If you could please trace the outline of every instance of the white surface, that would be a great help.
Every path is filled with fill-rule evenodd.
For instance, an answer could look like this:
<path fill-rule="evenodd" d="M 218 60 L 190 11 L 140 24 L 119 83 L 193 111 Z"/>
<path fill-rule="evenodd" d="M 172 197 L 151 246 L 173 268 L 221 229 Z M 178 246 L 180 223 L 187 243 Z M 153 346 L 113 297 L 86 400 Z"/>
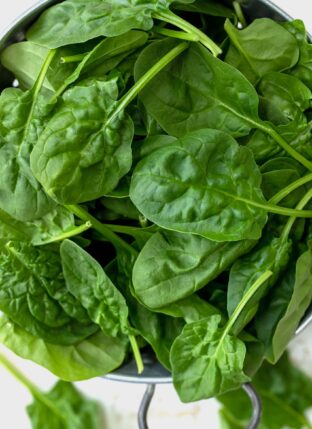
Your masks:
<path fill-rule="evenodd" d="M 149 417 L 150 429 L 168 429 L 176 426 L 182 429 L 188 429 L 191 425 L 195 429 L 218 429 L 217 405 L 214 400 L 188 405 L 180 404 L 172 386 L 160 386 L 157 391 Z M 105 429 L 137 429 L 136 414 L 145 386 L 135 386 L 98 379 L 77 383 L 77 386 L 90 396 L 102 401 L 106 411 L 106 422 Z M 25 389 L 16 382 L 9 373 L 0 366 L 0 406 L 1 428 L 10 429 L 31 429 L 24 407 L 30 402 L 30 397 Z M 295 361 L 312 376 L 312 325 L 291 343 L 291 352 Z M 36 383 L 43 390 L 49 389 L 56 379 L 47 371 L 38 366 L 17 357 L 0 346 L 0 351 L 6 353 L 16 365 Z M 295 18 L 300 18 L 304 20 L 308 29 L 312 34 L 312 5 L 310 0 L 275 0 L 277 4 Z M 16 17 L 36 2 L 32 0 L 14 0 L 6 1 L 2 0 L 0 4 L 0 32 Z"/>

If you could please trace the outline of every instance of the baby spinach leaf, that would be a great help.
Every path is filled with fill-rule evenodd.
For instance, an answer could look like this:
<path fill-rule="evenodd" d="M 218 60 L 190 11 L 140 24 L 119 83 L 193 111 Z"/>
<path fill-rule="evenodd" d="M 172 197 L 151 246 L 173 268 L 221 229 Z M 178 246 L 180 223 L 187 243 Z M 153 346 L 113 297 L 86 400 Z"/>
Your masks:
<path fill-rule="evenodd" d="M 266 357 L 272 363 L 276 363 L 281 356 L 289 342 L 294 335 L 300 321 L 304 315 L 312 300 L 312 254 L 311 250 L 307 250 L 298 259 L 295 265 L 288 268 L 287 272 L 283 276 L 272 289 L 260 309 L 256 317 L 257 337 L 266 344 Z"/>
<path fill-rule="evenodd" d="M 177 2 L 173 4 L 174 10 L 184 11 L 188 12 L 199 13 L 209 15 L 216 17 L 232 18 L 235 16 L 234 11 L 224 5 L 211 0 L 197 0 L 188 4 L 184 4 L 181 2 Z"/>
<path fill-rule="evenodd" d="M 101 331 L 74 345 L 57 345 L 49 343 L 40 338 L 34 336 L 23 329 L 4 316 L 0 317 L 0 342 L 22 358 L 30 360 L 46 368 L 57 376 L 66 381 L 75 381 L 88 379 L 104 375 L 112 371 L 121 365 L 125 358 L 128 346 L 124 339 L 108 337 Z"/>
<path fill-rule="evenodd" d="M 289 241 L 283 241 L 278 238 L 271 238 L 267 240 L 263 239 L 255 249 L 235 262 L 230 271 L 227 298 L 227 304 L 228 314 L 232 315 L 242 298 L 258 278 L 265 272 L 269 270 L 273 272 L 273 274 L 266 283 L 264 283 L 245 308 L 245 313 L 247 320 L 243 320 L 242 315 L 236 326 L 239 332 L 248 321 L 248 317 L 254 316 L 257 306 L 267 289 L 275 283 L 279 275 L 285 268 L 289 260 L 291 245 Z M 247 315 L 247 310 L 252 312 Z"/>
<path fill-rule="evenodd" d="M 287 71 L 298 78 L 312 90 L 312 46 L 308 39 L 308 36 L 305 27 L 304 23 L 300 20 L 294 20 L 289 22 L 284 23 L 284 27 L 296 38 L 299 48 L 299 61 L 291 70 Z"/>
<path fill-rule="evenodd" d="M 262 18 L 254 21 L 246 28 L 242 30 L 238 30 L 228 19 L 225 24 L 225 29 L 231 41 L 232 42 L 224 60 L 239 70 L 254 84 L 258 82 L 261 77 L 270 72 L 275 71 L 283 71 L 292 68 L 297 62 L 299 58 L 299 48 L 295 38 L 277 22 L 267 18 Z"/>
<path fill-rule="evenodd" d="M 64 281 L 58 254 L 50 249 L 36 248 L 26 244 L 12 242 L 7 244 L 0 254 L 1 265 L 0 270 L 0 309 L 13 321 L 33 335 L 55 344 L 70 345 L 78 342 L 89 336 L 98 330 L 97 326 L 91 323 L 89 319 L 81 322 L 70 317 L 63 308 L 61 302 L 65 301 L 66 307 L 66 294 L 60 292 L 58 297 L 56 292 L 64 289 Z M 52 296 L 59 298 L 60 302 L 50 297 Z"/>
<path fill-rule="evenodd" d="M 120 178 L 128 172 L 131 166 L 131 144 L 133 136 L 133 124 L 129 116 L 122 112 L 111 120 L 109 118 L 116 105 L 116 101 L 118 94 L 118 87 L 115 77 L 107 81 L 91 81 L 76 86 L 66 91 L 62 97 L 63 101 L 55 110 L 45 129 L 39 139 L 31 154 L 30 161 L 32 170 L 35 176 L 44 187 L 46 192 L 62 204 L 74 204 L 98 198 L 104 195 L 116 187 Z"/>
<path fill-rule="evenodd" d="M 130 197 L 141 213 L 147 218 L 162 227 L 177 231 L 198 234 L 211 240 L 220 241 L 235 241 L 245 239 L 255 239 L 260 237 L 262 229 L 266 221 L 266 212 L 258 206 L 264 201 L 260 188 L 261 177 L 250 153 L 246 148 L 240 146 L 228 135 L 220 131 L 209 129 L 204 129 L 189 134 L 179 140 L 174 144 L 158 150 L 142 160 L 135 169 L 132 178 L 130 189 Z M 240 216 L 236 216 L 239 210 Z"/>
<path fill-rule="evenodd" d="M 99 429 L 102 421 L 101 408 L 98 402 L 87 399 L 77 390 L 73 384 L 63 381 L 58 381 L 49 392 L 46 393 L 36 390 L 33 395 L 34 396 L 32 404 L 27 406 L 27 412 L 32 424 L 32 429 L 39 429 L 44 426 L 47 429 Z"/>
<path fill-rule="evenodd" d="M 224 336 L 224 329 L 220 326 L 221 318 L 220 314 L 204 319 L 186 325 L 181 334 L 174 342 L 171 351 L 171 360 L 174 385 L 182 402 L 189 402 L 212 397 L 239 386 L 250 379 L 243 372 L 243 365 L 246 351 L 244 343 L 236 337 L 231 335 Z"/>
<path fill-rule="evenodd" d="M 240 256 L 249 251 L 255 244 L 252 240 L 247 240 L 236 242 L 224 242 L 220 243 L 208 240 L 200 236 L 164 231 L 153 234 L 141 251 L 134 265 L 133 272 L 133 285 L 136 296 L 148 307 L 154 309 L 169 305 L 177 301 L 177 307 L 181 299 L 193 294 L 197 290 L 203 287 L 225 270 Z"/>
<path fill-rule="evenodd" d="M 188 132 L 208 127 L 222 130 L 234 136 L 242 136 L 248 134 L 258 120 L 258 97 L 254 88 L 240 73 L 231 66 L 213 57 L 206 49 L 199 45 L 193 43 L 190 48 L 173 61 L 148 84 L 139 95 L 148 111 L 168 134 L 178 137 L 184 136 Z M 153 43 L 142 51 L 135 66 L 135 79 L 140 78 L 155 60 L 169 51 L 177 43 L 169 39 Z"/>
<path fill-rule="evenodd" d="M 72 241 L 66 240 L 61 245 L 60 250 L 64 275 L 67 286 L 69 290 L 87 310 L 91 320 L 101 327 L 102 331 L 107 335 L 115 337 L 121 334 L 126 334 L 129 332 L 128 319 L 128 308 L 124 298 L 116 288 L 98 262 L 89 254 Z"/>

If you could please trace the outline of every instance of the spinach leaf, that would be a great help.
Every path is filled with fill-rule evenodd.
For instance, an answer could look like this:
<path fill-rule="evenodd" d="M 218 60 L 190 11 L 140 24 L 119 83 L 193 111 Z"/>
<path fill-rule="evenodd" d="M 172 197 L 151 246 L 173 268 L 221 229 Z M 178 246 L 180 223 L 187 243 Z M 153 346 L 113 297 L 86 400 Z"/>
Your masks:
<path fill-rule="evenodd" d="M 164 231 L 153 234 L 141 251 L 133 267 L 133 285 L 136 296 L 148 307 L 153 309 L 166 306 L 193 294 L 197 290 L 203 287 L 225 270 L 241 255 L 248 252 L 255 244 L 252 240 L 247 240 L 236 242 L 224 242 L 220 243 L 208 240 L 200 236 Z M 180 307 L 180 301 L 175 304 Z"/>
<path fill-rule="evenodd" d="M 189 12 L 205 14 L 217 17 L 234 18 L 235 14 L 231 9 L 223 5 L 211 0 L 197 0 L 188 4 L 184 4 L 181 2 L 174 3 L 173 6 L 174 10 Z"/>
<path fill-rule="evenodd" d="M 260 307 L 259 311 L 256 317 L 257 337 L 266 344 L 266 357 L 272 363 L 276 363 L 284 351 L 287 345 L 294 335 L 300 321 L 304 315 L 312 300 L 312 283 L 311 279 L 312 265 L 312 250 L 308 250 L 300 255 L 295 265 L 289 267 L 287 271 L 271 290 L 264 303 Z"/>
<path fill-rule="evenodd" d="M 140 93 L 140 97 L 147 110 L 168 134 L 178 137 L 184 136 L 188 132 L 208 127 L 223 130 L 234 136 L 240 136 L 247 135 L 254 126 L 250 122 L 258 120 L 258 97 L 256 92 L 247 80 L 240 73 L 231 66 L 213 57 L 201 45 L 191 44 L 189 49 L 176 59 L 153 79 Z M 140 78 L 155 60 L 169 51 L 176 42 L 169 39 L 153 43 L 142 51 L 135 66 L 135 79 Z"/>
<path fill-rule="evenodd" d="M 248 318 L 253 317 L 259 302 L 268 288 L 275 283 L 279 275 L 286 267 L 289 260 L 291 246 L 291 242 L 275 238 L 264 239 L 264 238 L 255 249 L 235 262 L 231 268 L 230 272 L 227 296 L 227 304 L 228 314 L 232 315 L 242 298 L 260 276 L 267 271 L 272 271 L 273 275 L 269 278 L 268 282 L 263 284 L 262 288 L 258 292 L 249 302 L 248 307 L 251 313 L 246 314 L 247 320 L 238 320 L 237 326 L 239 332 L 248 322 Z"/>
<path fill-rule="evenodd" d="M 236 337 L 231 335 L 223 336 L 224 330 L 220 325 L 221 319 L 221 315 L 216 315 L 209 318 L 194 322 L 186 325 L 181 334 L 174 342 L 171 351 L 171 360 L 174 385 L 182 402 L 189 402 L 209 398 L 220 394 L 228 390 L 239 386 L 250 379 L 243 372 L 243 366 L 246 350 L 243 342 Z"/>
<path fill-rule="evenodd" d="M 0 342 L 19 356 L 25 359 L 31 360 L 46 368 L 54 374 L 64 380 L 69 381 L 75 381 L 88 379 L 104 375 L 112 371 L 120 366 L 125 358 L 127 350 L 127 344 L 123 339 L 108 337 L 103 332 L 99 332 L 76 344 L 67 346 L 52 344 L 32 335 L 20 327 L 4 316 L 0 317 Z"/>
<path fill-rule="evenodd" d="M 291 70 L 287 71 L 298 78 L 312 90 L 312 46 L 308 39 L 308 35 L 306 31 L 304 23 L 300 20 L 294 20 L 289 22 L 284 23 L 284 27 L 296 38 L 299 48 L 299 61 Z"/>
<path fill-rule="evenodd" d="M 103 332 L 107 335 L 115 337 L 121 334 L 126 334 L 129 332 L 128 317 L 128 308 L 124 298 L 116 288 L 97 261 L 84 250 L 72 241 L 66 240 L 61 245 L 60 249 L 63 271 L 66 283 L 68 289 L 87 310 L 91 320 L 100 326 Z"/>
<path fill-rule="evenodd" d="M 35 391 L 33 403 L 27 407 L 27 413 L 31 421 L 33 429 L 40 429 L 43 425 L 47 429 L 84 429 L 87 427 L 90 429 L 99 429 L 102 420 L 101 409 L 99 403 L 86 399 L 71 383 L 63 381 L 58 381 L 49 392 L 46 393 Z"/>
<path fill-rule="evenodd" d="M 0 254 L 0 309 L 12 320 L 31 334 L 52 343 L 66 345 L 77 343 L 97 331 L 98 327 L 91 323 L 90 319 L 80 321 L 72 318 L 79 310 L 74 308 L 77 303 L 72 301 L 67 295 L 67 291 L 64 292 L 64 282 L 58 252 L 44 248 L 35 248 L 26 244 L 12 242 L 6 245 Z M 65 309 L 69 307 L 74 306 L 73 314 L 69 315 Z"/>
<path fill-rule="evenodd" d="M 198 234 L 209 239 L 217 241 L 233 241 L 245 239 L 255 239 L 260 237 L 262 229 L 266 221 L 266 212 L 258 206 L 265 201 L 260 190 L 260 174 L 248 150 L 240 146 L 228 135 L 220 131 L 209 129 L 204 129 L 199 131 L 191 133 L 180 139 L 174 144 L 154 152 L 140 162 L 135 169 L 132 178 L 130 189 L 130 197 L 141 213 L 147 218 L 162 227 L 178 231 Z M 236 217 L 237 209 L 241 215 Z M 201 200 L 201 204 L 196 203 Z"/>
<path fill-rule="evenodd" d="M 35 176 L 44 187 L 46 192 L 62 204 L 74 204 L 98 198 L 104 195 L 116 187 L 120 178 L 128 172 L 131 166 L 132 157 L 131 152 L 131 144 L 133 136 L 133 124 L 130 118 L 126 113 L 121 113 L 111 121 L 110 116 L 115 107 L 118 94 L 117 80 L 113 78 L 107 81 L 92 81 L 80 84 L 66 91 L 62 97 L 63 101 L 54 111 L 53 115 L 47 124 L 31 154 L 30 161 L 32 170 Z"/>
<path fill-rule="evenodd" d="M 242 30 L 238 30 L 228 19 L 225 24 L 225 29 L 231 41 L 231 44 L 224 60 L 239 70 L 254 84 L 258 82 L 261 77 L 270 72 L 275 71 L 283 71 L 292 68 L 297 62 L 299 58 L 299 48 L 295 38 L 277 22 L 267 18 L 262 18 L 254 21 L 246 28 Z"/>
<path fill-rule="evenodd" d="M 245 312 L 249 302 L 271 275 L 272 271 L 268 271 L 261 275 L 243 297 L 225 326 L 221 325 L 222 320 L 221 315 L 214 315 L 200 321 L 187 324 L 180 335 L 173 344 L 170 355 L 172 367 L 173 381 L 180 398 L 184 402 L 194 401 L 215 396 L 236 388 L 241 384 L 249 380 L 243 371 L 246 349 L 244 342 L 231 332 L 241 314 Z"/>

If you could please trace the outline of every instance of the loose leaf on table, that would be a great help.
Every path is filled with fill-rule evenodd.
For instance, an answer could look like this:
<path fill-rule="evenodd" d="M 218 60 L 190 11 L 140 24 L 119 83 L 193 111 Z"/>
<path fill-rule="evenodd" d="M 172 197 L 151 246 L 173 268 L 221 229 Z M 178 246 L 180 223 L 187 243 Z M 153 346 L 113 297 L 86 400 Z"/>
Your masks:
<path fill-rule="evenodd" d="M 161 227 L 177 231 L 197 234 L 215 241 L 235 241 L 245 239 L 258 239 L 267 218 L 265 210 L 257 206 L 265 201 L 260 190 L 261 176 L 249 150 L 237 144 L 232 137 L 220 131 L 209 129 L 205 129 L 189 134 L 179 140 L 174 144 L 155 151 L 140 162 L 135 169 L 132 178 L 130 189 L 130 197 L 141 213 L 147 218 Z"/>
<path fill-rule="evenodd" d="M 46 191 L 50 195 L 62 204 L 74 204 L 99 198 L 115 188 L 119 181 L 130 169 L 132 160 L 131 149 L 131 144 L 133 136 L 133 124 L 130 117 L 123 111 L 112 120 L 108 119 L 116 105 L 116 100 L 118 96 L 118 87 L 116 77 L 106 81 L 99 81 L 91 80 L 76 86 L 66 91 L 62 97 L 63 101 L 55 110 L 31 154 L 31 167 L 34 174 Z"/>
<path fill-rule="evenodd" d="M 272 366 L 266 363 L 262 366 L 260 370 L 253 379 L 253 385 L 260 397 L 262 405 L 262 414 L 258 429 L 280 429 L 285 427 L 293 429 L 310 429 L 311 425 L 305 415 L 308 410 L 312 405 L 312 382 L 310 378 L 298 369 L 294 367 L 285 355 L 276 365 Z M 247 427 L 251 418 L 252 412 L 250 399 L 242 389 L 232 392 L 227 393 L 218 397 L 218 401 L 222 404 L 220 415 L 223 429 L 239 429 Z"/>
<path fill-rule="evenodd" d="M 75 381 L 88 379 L 104 375 L 112 371 L 120 366 L 124 360 L 128 349 L 128 344 L 123 339 L 108 337 L 101 331 L 74 345 L 62 346 L 49 343 L 32 335 L 8 319 L 4 315 L 0 319 L 0 342 L 20 357 L 30 360 L 46 368 L 54 374 L 64 380 L 69 381 Z"/>
<path fill-rule="evenodd" d="M 228 313 L 231 317 L 242 298 L 260 276 L 267 271 L 272 271 L 273 275 L 262 286 L 249 302 L 236 325 L 235 328 L 239 331 L 244 327 L 247 322 L 249 317 L 253 317 L 260 300 L 266 292 L 268 287 L 272 286 L 276 281 L 279 275 L 285 268 L 289 260 L 291 245 L 290 241 L 285 242 L 278 238 L 270 238 L 259 243 L 258 246 L 249 253 L 236 261 L 231 268 L 230 272 L 227 296 L 227 305 Z M 251 313 L 248 315 L 248 309 Z"/>
<path fill-rule="evenodd" d="M 27 38 L 35 43 L 51 48 L 57 48 L 61 46 L 84 42 L 99 36 L 114 37 L 125 33 L 132 29 L 149 30 L 153 27 L 153 13 L 167 11 L 173 0 L 142 0 L 135 3 L 131 0 L 66 0 L 60 4 L 53 6 L 44 12 L 27 33 Z M 194 0 L 180 0 L 180 3 L 190 3 Z"/>
<path fill-rule="evenodd" d="M 111 281 L 99 263 L 89 254 L 75 243 L 69 240 L 65 240 L 61 245 L 60 250 L 64 275 L 68 289 L 87 310 L 91 320 L 101 327 L 102 331 L 106 334 L 115 337 L 121 334 L 126 334 L 129 332 L 128 321 L 128 308 L 125 299 Z"/>
<path fill-rule="evenodd" d="M 234 242 L 220 242 L 211 241 L 199 236 L 166 231 L 153 234 L 141 251 L 135 263 L 133 270 L 133 285 L 136 296 L 148 307 L 154 309 L 166 306 L 190 295 L 207 284 L 230 266 L 237 258 L 246 253 L 255 245 L 255 241 L 249 240 Z"/>
<path fill-rule="evenodd" d="M 228 390 L 239 387 L 243 383 L 250 379 L 243 373 L 243 367 L 246 350 L 244 343 L 236 337 L 229 335 L 223 337 L 224 329 L 220 326 L 221 318 L 220 314 L 186 325 L 181 334 L 174 342 L 171 351 L 171 360 L 174 385 L 182 402 L 189 402 L 209 398 L 220 394 Z"/>
<path fill-rule="evenodd" d="M 287 22 L 283 24 L 286 29 L 295 37 L 299 46 L 299 61 L 291 70 L 287 71 L 298 78 L 304 83 L 312 90 L 312 47 L 311 43 L 308 39 L 308 35 L 304 23 L 300 20 L 292 20 L 294 21 Z"/>
<path fill-rule="evenodd" d="M 43 427 L 46 429 L 100 429 L 102 426 L 102 411 L 99 403 L 86 398 L 77 390 L 73 384 L 63 381 L 58 381 L 49 392 L 42 392 L 34 394 L 33 403 L 27 406 L 27 412 L 32 424 L 32 429 L 40 429 Z"/>
<path fill-rule="evenodd" d="M 187 50 L 172 62 L 149 83 L 140 94 L 140 98 L 148 111 L 168 134 L 178 137 L 184 136 L 188 132 L 208 127 L 222 130 L 234 136 L 246 136 L 259 120 L 258 115 L 258 97 L 254 88 L 238 70 L 214 57 L 203 47 L 193 43 Z M 135 66 L 135 79 L 140 78 L 155 60 L 169 51 L 177 42 L 170 39 L 153 43 L 142 51 Z"/>
<path fill-rule="evenodd" d="M 293 337 L 300 322 L 312 300 L 312 254 L 311 250 L 306 250 L 298 259 L 295 265 L 288 268 L 285 274 L 278 281 L 266 298 L 265 303 L 262 304 L 256 317 L 256 326 L 258 338 L 263 341 L 266 347 L 266 357 L 271 363 L 276 363 L 284 351 L 289 342 Z"/>
<path fill-rule="evenodd" d="M 64 280 L 58 252 L 45 248 L 36 248 L 26 244 L 10 242 L 6 245 L 0 254 L 0 308 L 12 321 L 25 329 L 31 334 L 52 343 L 66 345 L 77 343 L 97 331 L 98 327 L 87 318 L 80 321 L 75 318 L 81 315 L 79 303 L 67 291 Z"/>
<path fill-rule="evenodd" d="M 227 19 L 225 29 L 231 41 L 231 45 L 225 57 L 225 61 L 233 66 L 244 74 L 252 83 L 256 84 L 262 76 L 270 72 L 274 71 L 278 72 L 290 69 L 296 64 L 299 58 L 299 48 L 296 40 L 282 25 L 267 18 L 262 18 L 254 21 L 245 29 L 239 30 Z"/>

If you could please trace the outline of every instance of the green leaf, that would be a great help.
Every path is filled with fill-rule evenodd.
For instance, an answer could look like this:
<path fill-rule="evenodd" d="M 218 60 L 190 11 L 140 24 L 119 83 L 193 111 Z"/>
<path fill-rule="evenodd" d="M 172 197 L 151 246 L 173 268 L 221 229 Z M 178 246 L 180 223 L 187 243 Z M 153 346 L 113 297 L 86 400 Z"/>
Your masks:
<path fill-rule="evenodd" d="M 27 33 L 28 40 L 40 45 L 50 48 L 57 48 L 61 46 L 77 43 L 81 43 L 99 36 L 114 37 L 125 33 L 132 29 L 149 30 L 153 27 L 152 13 L 167 10 L 172 0 L 142 0 L 133 2 L 132 0 L 86 0 L 66 0 L 66 1 L 52 7 L 45 11 Z"/>
<path fill-rule="evenodd" d="M 274 273 L 249 302 L 235 328 L 239 331 L 244 327 L 248 320 L 248 317 L 252 317 L 254 313 L 252 310 L 256 311 L 258 303 L 263 296 L 267 289 L 275 283 L 279 275 L 286 267 L 289 260 L 291 245 L 289 241 L 284 242 L 280 239 L 274 238 L 270 238 L 269 240 L 263 239 L 255 249 L 235 262 L 230 271 L 227 298 L 227 304 L 228 314 L 232 315 L 243 297 L 259 277 L 264 273 L 270 270 Z M 247 313 L 251 310 L 251 315 Z"/>
<path fill-rule="evenodd" d="M 229 334 L 224 336 L 224 329 L 220 327 L 221 317 L 219 314 L 197 322 L 191 323 L 186 325 L 181 334 L 175 341 L 171 350 L 171 356 L 172 370 L 174 385 L 182 402 L 189 402 L 209 398 L 220 394 L 230 389 L 236 388 L 250 379 L 243 372 L 243 367 L 246 350 L 244 343 L 236 337 Z"/>
<path fill-rule="evenodd" d="M 234 18 L 234 11 L 227 7 L 212 0 L 197 0 L 188 4 L 184 4 L 181 2 L 175 2 L 173 6 L 174 10 L 204 14 L 209 15 L 216 17 Z"/>
<path fill-rule="evenodd" d="M 0 309 L 12 320 L 31 334 L 52 343 L 65 345 L 77 343 L 97 331 L 98 327 L 92 323 L 89 319 L 81 321 L 72 318 L 76 313 L 75 305 L 79 304 L 68 295 L 63 278 L 59 255 L 55 251 L 44 248 L 35 248 L 26 244 L 12 242 L 6 245 L 0 254 Z M 67 307 L 74 308 L 72 315 L 66 312 Z"/>
<path fill-rule="evenodd" d="M 123 340 L 119 338 L 114 338 L 106 336 L 103 332 L 99 332 L 76 344 L 68 346 L 51 344 L 43 340 L 32 335 L 2 315 L 0 319 L 0 342 L 22 358 L 30 360 L 46 368 L 54 374 L 64 380 L 69 381 L 77 381 L 102 376 L 112 371 L 120 366 L 125 359 L 127 348 L 127 343 Z"/>
<path fill-rule="evenodd" d="M 246 28 L 242 30 L 238 30 L 228 19 L 226 22 L 225 29 L 231 41 L 231 45 L 225 57 L 225 61 L 233 66 L 243 73 L 252 83 L 257 83 L 261 77 L 270 72 L 274 71 L 278 72 L 292 68 L 297 62 L 299 58 L 299 49 L 295 38 L 278 23 L 268 18 L 262 18 L 254 21 Z"/>
<path fill-rule="evenodd" d="M 312 254 L 311 250 L 307 250 L 298 259 L 295 264 L 290 266 L 287 271 L 272 289 L 259 311 L 256 317 L 257 336 L 266 345 L 266 355 L 270 362 L 276 363 L 293 337 L 300 322 L 312 300 Z"/>
<path fill-rule="evenodd" d="M 129 116 L 122 112 L 110 121 L 110 115 L 114 110 L 118 93 L 118 86 L 115 78 L 107 81 L 90 81 L 76 86 L 66 91 L 62 97 L 63 101 L 55 110 L 32 152 L 30 162 L 33 173 L 46 190 L 46 192 L 62 204 L 74 204 L 95 199 L 103 196 L 115 188 L 119 181 L 130 169 L 132 160 L 131 149 L 131 144 L 133 136 L 133 124 Z"/>
<path fill-rule="evenodd" d="M 168 134 L 178 137 L 184 136 L 188 132 L 208 127 L 222 130 L 234 136 L 246 136 L 259 120 L 258 115 L 258 97 L 254 88 L 238 70 L 214 57 L 203 47 L 197 44 L 191 44 L 188 50 L 182 54 L 172 62 L 149 83 L 140 94 L 141 99 L 148 111 Z M 177 42 L 170 39 L 153 43 L 142 51 L 135 66 L 135 79 L 140 78 L 149 68 L 151 63 L 169 51 Z"/>
<path fill-rule="evenodd" d="M 88 253 L 72 241 L 66 240 L 61 244 L 60 251 L 64 276 L 68 289 L 76 298 L 88 312 L 90 319 L 99 326 L 105 334 L 115 337 L 120 334 L 126 334 L 129 332 L 128 321 L 128 308 L 125 299 L 111 281 L 99 263 Z"/>
<path fill-rule="evenodd" d="M 99 429 L 102 424 L 102 411 L 99 403 L 86 398 L 77 390 L 73 384 L 59 380 L 48 393 L 39 392 L 41 394 L 33 398 L 33 403 L 27 407 L 27 412 L 32 424 L 32 429 L 39 429 L 43 427 L 47 429 Z"/>
<path fill-rule="evenodd" d="M 180 139 L 174 144 L 154 152 L 139 163 L 133 173 L 130 189 L 130 197 L 141 213 L 151 221 L 164 228 L 182 232 L 194 233 L 215 241 L 235 241 L 245 239 L 255 239 L 260 237 L 262 229 L 266 221 L 266 212 L 256 205 L 265 201 L 260 190 L 261 177 L 256 165 L 249 151 L 245 148 L 238 145 L 233 138 L 222 132 L 210 129 L 204 129 L 199 131 L 191 133 Z"/>
<path fill-rule="evenodd" d="M 136 296 L 148 307 L 153 309 L 166 306 L 190 295 L 203 287 L 229 267 L 237 258 L 246 253 L 254 246 L 255 242 L 247 240 L 236 242 L 224 242 L 220 243 L 208 240 L 202 237 L 189 234 L 184 234 L 166 231 L 153 234 L 141 251 L 135 263 L 133 270 L 133 285 Z"/>

